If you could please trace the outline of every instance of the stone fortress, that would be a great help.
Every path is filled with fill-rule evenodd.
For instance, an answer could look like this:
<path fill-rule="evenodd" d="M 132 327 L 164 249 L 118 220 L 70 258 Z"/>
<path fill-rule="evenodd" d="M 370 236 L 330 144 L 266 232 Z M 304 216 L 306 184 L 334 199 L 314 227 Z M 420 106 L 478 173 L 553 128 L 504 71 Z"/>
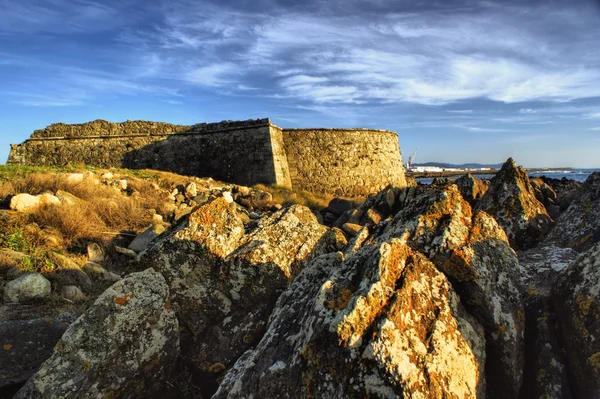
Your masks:
<path fill-rule="evenodd" d="M 67 163 L 103 167 L 146 168 L 202 177 L 207 177 L 243 185 L 266 184 L 317 192 L 326 192 L 341 196 L 355 196 L 375 193 L 390 183 L 402 187 L 406 185 L 397 134 L 386 130 L 347 128 L 306 128 L 290 129 L 277 127 L 266 118 L 246 121 L 227 121 L 184 126 L 158 122 L 132 121 L 113 123 L 102 120 L 81 124 L 54 124 L 35 132 L 23 144 L 12 144 L 7 164 L 59 166 Z"/>

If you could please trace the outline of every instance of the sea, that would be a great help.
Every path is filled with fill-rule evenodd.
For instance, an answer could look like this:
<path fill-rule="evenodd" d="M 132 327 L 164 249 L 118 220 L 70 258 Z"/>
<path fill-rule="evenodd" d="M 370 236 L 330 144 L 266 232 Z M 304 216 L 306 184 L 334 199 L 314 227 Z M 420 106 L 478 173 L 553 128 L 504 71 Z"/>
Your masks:
<path fill-rule="evenodd" d="M 537 171 L 528 172 L 530 177 L 539 177 L 544 176 L 555 179 L 559 179 L 566 178 L 580 182 L 584 182 L 591 173 L 596 172 L 600 172 L 600 169 L 569 169 L 567 170 Z M 434 178 L 428 177 L 424 178 L 417 178 L 416 181 L 425 184 L 431 184 Z M 494 174 L 476 174 L 478 175 L 473 175 L 479 179 L 490 179 L 494 177 Z M 461 175 L 448 177 L 451 181 L 461 176 Z"/>

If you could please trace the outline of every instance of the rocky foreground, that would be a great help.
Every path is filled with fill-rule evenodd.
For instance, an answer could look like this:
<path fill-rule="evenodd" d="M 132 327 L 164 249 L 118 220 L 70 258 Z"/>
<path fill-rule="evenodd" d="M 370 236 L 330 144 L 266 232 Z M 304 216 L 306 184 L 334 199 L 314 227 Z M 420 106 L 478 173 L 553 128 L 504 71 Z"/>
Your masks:
<path fill-rule="evenodd" d="M 95 246 L 89 246 L 85 266 L 59 267 L 51 273 L 22 273 L 14 260 L 25 255 L 2 250 L 3 307 L 48 309 L 49 297 L 66 288 L 89 298 L 78 312 L 0 321 L 0 394 L 22 398 L 89 397 L 310 398 L 600 398 L 600 174 L 592 174 L 580 188 L 564 181 L 531 179 L 510 158 L 496 177 L 486 184 L 467 174 L 455 182 L 439 181 L 429 186 L 389 187 L 355 207 L 350 201 L 335 199 L 320 213 L 298 204 L 286 207 L 274 204 L 269 194 L 243 187 L 188 185 L 173 195 L 169 224 L 162 218 L 118 252 L 132 273 L 118 273 L 118 256 L 109 264 Z M 21 203 L 59 201 L 54 206 L 64 206 L 64 201 L 50 193 Z M 17 212 L 27 212 L 27 205 L 19 209 L 16 195 L 9 204 Z M 57 258 L 55 264 L 68 264 L 68 259 Z M 94 286 L 106 287 L 95 295 Z"/>

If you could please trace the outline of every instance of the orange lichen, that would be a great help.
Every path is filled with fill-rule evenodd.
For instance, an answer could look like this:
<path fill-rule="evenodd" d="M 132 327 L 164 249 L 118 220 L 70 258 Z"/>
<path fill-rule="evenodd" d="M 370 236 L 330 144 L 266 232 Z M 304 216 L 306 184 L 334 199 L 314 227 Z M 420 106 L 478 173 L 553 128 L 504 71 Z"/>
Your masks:
<path fill-rule="evenodd" d="M 576 300 L 577 304 L 583 315 L 588 316 L 590 312 L 590 309 L 593 303 L 593 299 L 590 297 L 577 296 Z"/>
<path fill-rule="evenodd" d="M 226 370 L 226 366 L 222 363 L 217 362 L 217 363 L 212 364 L 208 369 L 210 372 L 215 373 L 219 373 L 225 370 Z"/>
<path fill-rule="evenodd" d="M 91 362 L 89 360 L 85 360 L 83 363 L 83 364 L 82 368 L 84 372 L 88 372 L 89 371 L 91 366 Z"/>
<path fill-rule="evenodd" d="M 133 294 L 129 293 L 126 293 L 125 295 L 118 297 L 117 296 L 114 300 L 114 303 L 120 305 L 120 306 L 124 306 L 128 301 L 134 297 Z"/>
<path fill-rule="evenodd" d="M 4 344 L 3 347 L 3 349 L 7 351 L 11 349 L 12 347 L 12 345 L 10 344 Z"/>
<path fill-rule="evenodd" d="M 598 352 L 588 357 L 587 362 L 594 370 L 596 374 L 600 373 L 600 352 Z"/>
<path fill-rule="evenodd" d="M 344 289 L 339 293 L 339 297 L 328 301 L 327 305 L 329 309 L 333 309 L 337 311 L 338 311 L 345 308 L 352 297 L 352 291 L 349 289 Z"/>

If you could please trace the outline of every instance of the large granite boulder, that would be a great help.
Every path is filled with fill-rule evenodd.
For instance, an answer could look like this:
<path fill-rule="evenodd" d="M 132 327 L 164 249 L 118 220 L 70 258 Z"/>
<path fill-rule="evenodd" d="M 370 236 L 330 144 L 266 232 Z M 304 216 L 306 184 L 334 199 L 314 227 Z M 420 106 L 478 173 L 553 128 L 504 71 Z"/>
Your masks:
<path fill-rule="evenodd" d="M 245 352 L 225 378 L 214 398 L 267 397 L 279 396 L 293 398 L 320 397 L 326 398 L 401 397 L 405 398 L 454 397 L 483 397 L 485 393 L 485 341 L 483 329 L 463 308 L 457 295 L 444 275 L 426 258 L 397 238 L 388 242 L 366 245 L 346 260 L 341 253 L 320 256 L 304 269 L 292 285 L 279 299 L 269 323 L 269 329 L 255 350 Z"/>
<path fill-rule="evenodd" d="M 561 341 L 567 355 L 566 359 L 571 380 L 572 390 L 576 397 L 583 398 L 597 398 L 600 393 L 600 332 L 600 244 L 597 244 L 587 252 L 581 255 L 566 268 L 558 277 L 553 289 L 553 294 Z"/>
<path fill-rule="evenodd" d="M 544 245 L 553 245 L 572 248 L 578 251 L 583 252 L 589 249 L 596 243 L 600 241 L 600 172 L 594 172 L 587 179 L 579 191 L 577 198 L 573 200 L 569 207 L 558 219 L 555 226 L 545 240 Z"/>
<path fill-rule="evenodd" d="M 552 226 L 553 222 L 542 203 L 538 201 L 525 169 L 516 165 L 513 159 L 510 157 L 491 181 L 489 189 L 474 208 L 491 214 L 505 231 L 513 248 L 518 249 L 525 249 L 533 247 L 546 235 Z"/>
<path fill-rule="evenodd" d="M 169 301 L 169 289 L 162 275 L 151 270 L 132 274 L 107 289 L 81 317 L 71 324 L 55 347 L 52 356 L 42 364 L 40 369 L 17 394 L 15 398 L 71 398 L 146 397 L 159 394 L 165 387 L 165 376 L 170 372 L 179 353 L 179 342 L 178 323 Z"/>
<path fill-rule="evenodd" d="M 41 364 L 51 356 L 54 347 L 68 327 L 66 323 L 48 317 L 31 320 L 12 320 L 0 322 L 0 358 L 0 396 L 2 396 L 2 388 L 14 384 L 24 383 L 38 370 Z"/>
<path fill-rule="evenodd" d="M 267 320 L 278 297 L 308 261 L 317 255 L 334 250 L 335 234 L 328 234 L 328 228 L 319 224 L 310 210 L 302 206 L 294 206 L 280 210 L 269 217 L 262 218 L 255 229 L 247 233 L 234 205 L 220 197 L 199 208 L 171 232 L 156 240 L 141 258 L 142 263 L 153 267 L 164 275 L 171 289 L 173 306 L 182 326 L 182 354 L 206 396 L 216 389 L 216 380 L 243 352 L 257 343 L 264 333 Z"/>

